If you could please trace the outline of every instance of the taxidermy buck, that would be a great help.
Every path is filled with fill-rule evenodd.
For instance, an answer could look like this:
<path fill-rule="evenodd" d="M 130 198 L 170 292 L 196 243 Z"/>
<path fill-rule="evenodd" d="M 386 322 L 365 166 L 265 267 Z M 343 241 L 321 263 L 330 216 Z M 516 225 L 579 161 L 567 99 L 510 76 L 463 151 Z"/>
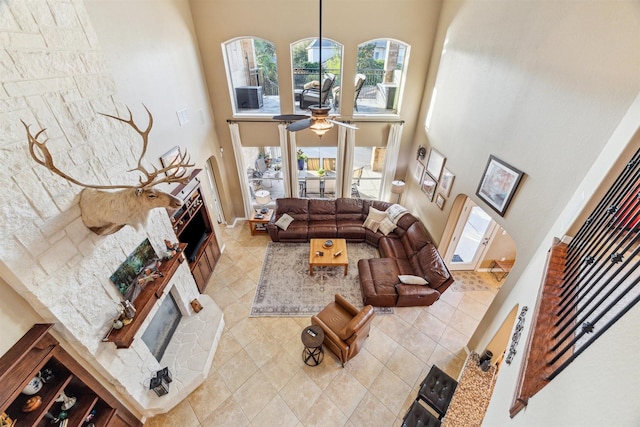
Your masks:
<path fill-rule="evenodd" d="M 137 167 L 131 170 L 140 172 L 143 176 L 139 178 L 139 185 L 91 185 L 82 183 L 59 170 L 55 165 L 51 154 L 46 146 L 47 140 L 39 143 L 38 138 L 47 129 L 42 129 L 33 136 L 29 129 L 29 125 L 22 121 L 28 135 L 30 154 L 36 162 L 68 181 L 85 188 L 81 191 L 80 198 L 81 217 L 84 224 L 97 235 L 108 235 L 116 232 L 126 225 L 130 225 L 139 230 L 140 226 L 145 223 L 151 209 L 160 207 L 175 208 L 182 206 L 181 200 L 169 194 L 153 188 L 156 184 L 165 183 L 186 183 L 189 179 L 186 168 L 192 166 L 186 152 L 175 159 L 167 166 L 161 169 L 154 167 L 151 173 L 142 164 L 142 159 L 147 151 L 148 136 L 153 124 L 153 116 L 145 106 L 149 119 L 148 127 L 142 131 L 135 123 L 129 110 L 129 120 L 106 114 L 101 114 L 130 125 L 142 138 L 143 142 L 142 151 L 138 159 Z M 159 178 L 160 173 L 167 175 Z M 102 191 L 118 189 L 120 191 Z"/>

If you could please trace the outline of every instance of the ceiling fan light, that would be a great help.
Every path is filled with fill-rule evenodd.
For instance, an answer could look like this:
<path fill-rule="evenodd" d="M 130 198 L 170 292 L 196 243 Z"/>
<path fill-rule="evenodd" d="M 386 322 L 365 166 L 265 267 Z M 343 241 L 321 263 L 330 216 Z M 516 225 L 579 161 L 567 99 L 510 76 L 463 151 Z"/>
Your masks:
<path fill-rule="evenodd" d="M 323 118 L 318 118 L 311 124 L 310 129 L 320 137 L 321 137 L 325 134 L 332 128 L 333 128 L 333 123 L 327 121 Z"/>

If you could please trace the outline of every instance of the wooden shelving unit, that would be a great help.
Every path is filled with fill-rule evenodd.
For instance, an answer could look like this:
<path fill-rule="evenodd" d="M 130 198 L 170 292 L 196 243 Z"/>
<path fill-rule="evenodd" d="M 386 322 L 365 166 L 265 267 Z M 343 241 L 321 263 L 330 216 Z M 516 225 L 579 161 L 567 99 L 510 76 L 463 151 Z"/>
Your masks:
<path fill-rule="evenodd" d="M 173 190 L 171 194 L 182 199 L 185 204 L 176 210 L 168 210 L 174 231 L 180 242 L 189 245 L 186 251 L 189 255 L 188 261 L 190 269 L 200 292 L 204 292 L 208 281 L 212 274 L 216 264 L 221 255 L 214 229 L 211 223 L 209 214 L 203 199 L 200 178 L 201 169 L 197 169 L 192 172 L 189 181 Z"/>
<path fill-rule="evenodd" d="M 76 403 L 66 411 L 68 416 L 67 427 L 85 427 L 87 417 L 95 410 L 95 414 L 91 422 L 97 427 L 125 427 L 142 426 L 141 422 L 59 345 L 58 341 L 48 332 L 53 324 L 36 324 L 8 351 L 0 359 L 0 413 L 4 412 L 12 419 L 17 421 L 15 426 L 36 426 L 40 427 L 51 426 L 51 420 L 46 418 L 47 413 L 57 417 L 60 413 L 62 403 L 55 402 L 62 392 L 77 399 Z M 21 393 L 25 386 L 41 371 L 46 368 L 54 374 L 53 379 L 46 382 L 36 394 L 43 402 L 34 410 L 26 413 L 22 409 L 24 404 L 32 396 Z"/>

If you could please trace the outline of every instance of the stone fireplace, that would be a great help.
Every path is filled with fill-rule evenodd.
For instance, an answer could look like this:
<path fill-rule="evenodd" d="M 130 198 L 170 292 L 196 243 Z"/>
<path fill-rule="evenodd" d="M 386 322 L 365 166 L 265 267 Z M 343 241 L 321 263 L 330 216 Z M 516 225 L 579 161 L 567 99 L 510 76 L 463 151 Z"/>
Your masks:
<path fill-rule="evenodd" d="M 115 396 L 144 418 L 168 411 L 202 383 L 208 374 L 224 324 L 222 312 L 210 297 L 200 294 L 186 262 L 181 264 L 143 322 L 130 347 L 118 349 L 113 343 L 102 341 L 117 315 L 116 307 L 122 296 L 108 278 L 141 241 L 148 237 L 157 253 L 162 253 L 165 239 L 177 241 L 165 209 L 152 210 L 146 223 L 139 230 L 128 226 L 110 236 L 98 236 L 85 227 L 81 219 L 78 201 L 81 188 L 54 175 L 30 158 L 23 120 L 35 132 L 45 128 L 53 156 L 69 175 L 82 181 L 101 185 L 136 184 L 139 176 L 128 171 L 137 167 L 134 153 L 139 153 L 140 143 L 123 124 L 98 114 L 105 113 L 127 117 L 127 108 L 115 98 L 116 86 L 83 2 L 54 0 L 46 3 L 9 2 L 16 28 L 11 28 L 11 56 L 0 57 L 0 67 L 4 70 L 0 109 L 0 126 L 3 132 L 3 166 L 0 170 L 0 181 L 10 202 L 0 204 L 0 214 L 5 219 L 0 225 L 0 279 L 17 292 L 46 323 L 53 323 L 55 332 L 80 358 L 80 363 L 91 368 Z M 183 316 L 160 361 L 155 358 L 141 337 L 168 294 L 173 296 Z M 154 372 L 166 366 L 172 371 L 173 379 L 168 396 L 159 397 L 149 389 L 149 381 Z M 147 116 L 141 106 L 132 106 L 133 117 L 146 123 Z M 204 309 L 196 314 L 189 304 L 194 298 L 199 300 Z M 44 7 L 48 13 L 32 13 L 28 7 Z M 159 166 L 159 160 L 150 155 L 145 162 Z M 38 69 L 38 74 L 20 72 L 28 69 Z M 54 15 L 59 27 L 46 18 Z"/>

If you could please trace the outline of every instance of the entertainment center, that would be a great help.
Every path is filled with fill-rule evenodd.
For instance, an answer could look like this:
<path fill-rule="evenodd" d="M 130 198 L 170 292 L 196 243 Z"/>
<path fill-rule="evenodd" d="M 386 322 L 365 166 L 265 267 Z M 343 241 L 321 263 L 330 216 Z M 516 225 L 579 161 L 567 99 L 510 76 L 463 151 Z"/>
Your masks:
<path fill-rule="evenodd" d="M 184 254 L 189 264 L 190 269 L 200 292 L 203 293 L 221 254 L 216 236 L 202 194 L 201 183 L 199 175 L 202 169 L 196 169 L 191 173 L 190 180 L 174 189 L 171 194 L 183 200 L 183 206 L 176 210 L 168 210 L 174 231 L 180 242 L 187 245 L 184 250 Z"/>

